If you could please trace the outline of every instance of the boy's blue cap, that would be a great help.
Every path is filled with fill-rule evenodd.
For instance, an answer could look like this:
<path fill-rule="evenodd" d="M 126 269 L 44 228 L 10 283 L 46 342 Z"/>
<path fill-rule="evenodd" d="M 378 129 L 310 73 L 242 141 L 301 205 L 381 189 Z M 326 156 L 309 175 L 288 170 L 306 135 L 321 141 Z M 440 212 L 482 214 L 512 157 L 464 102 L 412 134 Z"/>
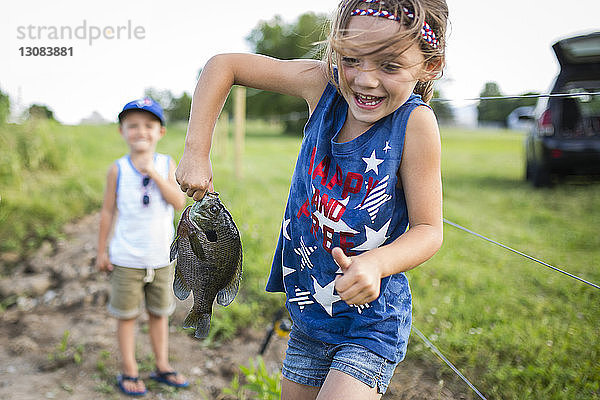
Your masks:
<path fill-rule="evenodd" d="M 162 107 L 155 101 L 148 97 L 144 98 L 135 100 L 130 102 L 125 105 L 121 111 L 118 116 L 119 122 L 122 122 L 122 118 L 127 110 L 141 110 L 149 112 L 156 116 L 164 127 L 165 121 Z"/>

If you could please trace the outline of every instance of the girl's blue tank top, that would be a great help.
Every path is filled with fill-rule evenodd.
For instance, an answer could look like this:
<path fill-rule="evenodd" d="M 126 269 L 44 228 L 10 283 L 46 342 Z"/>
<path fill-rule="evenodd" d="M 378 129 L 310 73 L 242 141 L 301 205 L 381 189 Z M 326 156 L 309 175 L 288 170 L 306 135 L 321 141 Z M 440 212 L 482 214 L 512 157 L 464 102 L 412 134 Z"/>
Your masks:
<path fill-rule="evenodd" d="M 335 278 L 341 271 L 331 256 L 333 247 L 341 247 L 347 255 L 352 256 L 391 242 L 406 231 L 408 224 L 407 208 L 403 191 L 398 176 L 403 150 L 407 122 L 412 110 L 421 105 L 426 105 L 418 95 L 413 95 L 398 109 L 375 123 L 370 129 L 350 142 L 338 143 L 335 138 L 345 121 L 349 105 L 330 82 L 326 88 L 304 129 L 304 137 L 294 171 L 285 212 L 266 290 L 286 293 L 286 305 L 296 328 L 317 339 L 330 344 L 353 343 L 361 345 L 394 362 L 402 360 L 405 354 L 411 325 L 411 295 L 406 275 L 400 273 L 382 279 L 379 299 L 364 306 L 348 306 L 335 291 Z"/>

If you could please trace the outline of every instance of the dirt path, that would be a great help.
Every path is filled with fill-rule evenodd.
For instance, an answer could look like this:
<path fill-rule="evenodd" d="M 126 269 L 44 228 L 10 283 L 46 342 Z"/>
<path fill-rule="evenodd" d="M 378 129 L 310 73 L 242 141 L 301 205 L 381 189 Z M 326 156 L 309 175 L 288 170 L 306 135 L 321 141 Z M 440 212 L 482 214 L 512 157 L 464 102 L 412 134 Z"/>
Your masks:
<path fill-rule="evenodd" d="M 115 376 L 119 371 L 117 346 L 115 337 L 116 323 L 105 311 L 108 289 L 107 278 L 94 273 L 92 262 L 95 252 L 97 214 L 85 218 L 65 228 L 65 238 L 55 246 L 43 246 L 33 258 L 19 266 L 13 275 L 0 280 L 0 301 L 9 298 L 17 299 L 17 304 L 0 314 L 0 399 L 30 400 L 45 399 L 118 399 L 125 398 L 114 385 Z M 170 353 L 173 365 L 193 382 L 189 389 L 175 390 L 145 379 L 149 392 L 145 399 L 228 399 L 222 393 L 223 388 L 230 387 L 232 379 L 239 371 L 239 365 L 249 365 L 251 359 L 255 359 L 265 334 L 265 330 L 249 330 L 239 333 L 234 340 L 214 346 L 206 346 L 176 327 L 178 322 L 183 320 L 191 304 L 189 299 L 178 303 L 176 311 L 171 319 Z M 407 399 L 451 399 L 470 398 L 469 393 L 453 392 L 436 378 L 436 371 L 406 360 L 397 371 L 384 398 L 388 400 Z M 141 318 L 138 323 L 137 357 L 140 364 L 140 375 L 145 378 L 154 367 L 147 332 L 147 319 Z M 286 339 L 275 335 L 264 356 L 266 367 L 272 373 L 277 372 L 285 351 Z"/>

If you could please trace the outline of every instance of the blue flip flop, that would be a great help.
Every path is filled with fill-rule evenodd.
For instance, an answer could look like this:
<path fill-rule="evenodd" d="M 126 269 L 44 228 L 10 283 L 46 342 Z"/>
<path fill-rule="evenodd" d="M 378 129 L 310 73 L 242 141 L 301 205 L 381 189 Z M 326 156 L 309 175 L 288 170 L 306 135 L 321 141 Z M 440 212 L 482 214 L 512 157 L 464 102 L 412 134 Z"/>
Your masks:
<path fill-rule="evenodd" d="M 175 376 L 179 374 L 175 371 L 163 372 L 155 371 L 150 374 L 150 378 L 158 382 L 171 386 L 179 388 L 184 388 L 190 386 L 188 381 L 181 383 L 177 383 L 173 382 L 168 379 L 169 376 Z"/>
<path fill-rule="evenodd" d="M 124 381 L 136 382 L 140 379 L 137 377 L 130 376 L 123 374 L 119 374 L 117 377 L 117 383 L 120 390 L 125 394 L 129 396 L 142 396 L 146 394 L 147 393 L 147 389 L 146 388 L 143 392 L 135 391 L 131 391 L 127 390 L 123 384 Z"/>

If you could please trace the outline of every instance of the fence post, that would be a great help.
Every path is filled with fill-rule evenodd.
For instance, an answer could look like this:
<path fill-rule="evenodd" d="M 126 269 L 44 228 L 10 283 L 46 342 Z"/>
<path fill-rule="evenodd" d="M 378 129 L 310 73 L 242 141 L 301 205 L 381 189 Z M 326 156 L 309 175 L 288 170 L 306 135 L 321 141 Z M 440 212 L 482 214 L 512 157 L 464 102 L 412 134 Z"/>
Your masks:
<path fill-rule="evenodd" d="M 224 159 L 226 159 L 228 155 L 229 137 L 229 116 L 227 111 L 222 111 L 218 118 L 215 130 L 213 137 L 213 150 L 215 154 Z"/>
<path fill-rule="evenodd" d="M 243 159 L 245 127 L 246 103 L 246 88 L 242 86 L 235 86 L 234 105 L 234 118 L 235 122 L 234 135 L 234 159 L 235 177 L 240 180 L 243 176 Z"/>

